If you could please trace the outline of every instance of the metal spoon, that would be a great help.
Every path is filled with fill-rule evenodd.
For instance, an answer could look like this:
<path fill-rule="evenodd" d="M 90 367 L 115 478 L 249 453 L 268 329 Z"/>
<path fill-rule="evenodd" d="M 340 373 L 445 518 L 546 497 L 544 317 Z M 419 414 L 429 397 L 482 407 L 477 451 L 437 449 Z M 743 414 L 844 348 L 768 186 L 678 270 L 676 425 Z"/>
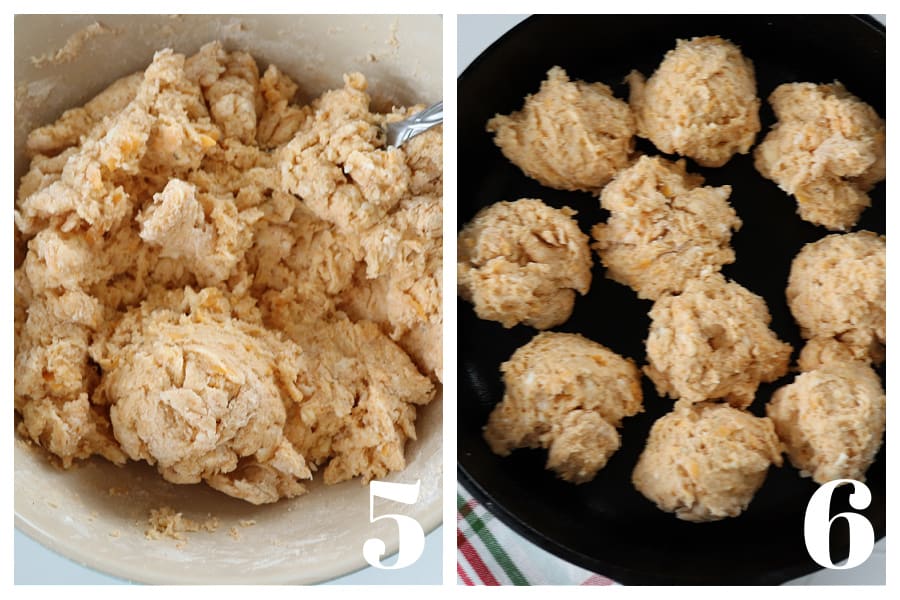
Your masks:
<path fill-rule="evenodd" d="M 402 121 L 389 123 L 385 126 L 386 144 L 389 147 L 399 147 L 404 143 L 413 137 L 443 122 L 443 103 L 440 101 Z"/>

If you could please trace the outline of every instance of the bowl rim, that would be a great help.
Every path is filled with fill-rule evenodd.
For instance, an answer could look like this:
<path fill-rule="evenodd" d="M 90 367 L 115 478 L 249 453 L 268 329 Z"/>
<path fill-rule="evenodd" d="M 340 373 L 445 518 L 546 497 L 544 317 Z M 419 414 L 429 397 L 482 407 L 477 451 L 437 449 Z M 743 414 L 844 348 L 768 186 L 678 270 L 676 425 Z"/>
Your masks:
<path fill-rule="evenodd" d="M 133 583 L 177 585 L 184 584 L 240 584 L 279 585 L 323 583 L 358 572 L 370 566 L 363 557 L 361 546 L 358 554 L 327 563 L 311 577 L 297 576 L 285 570 L 262 574 L 250 580 L 245 573 L 236 572 L 234 577 L 219 573 L 213 578 L 204 577 L 202 571 L 196 576 L 175 574 L 145 565 L 109 559 L 83 552 L 82 547 L 59 536 L 51 535 L 23 516 L 17 509 L 15 513 L 14 525 L 16 529 L 47 549 L 83 567 Z M 441 525 L 441 502 L 428 505 L 424 519 L 420 522 L 426 537 Z M 399 540 L 393 539 L 386 543 L 386 557 L 396 554 Z"/>

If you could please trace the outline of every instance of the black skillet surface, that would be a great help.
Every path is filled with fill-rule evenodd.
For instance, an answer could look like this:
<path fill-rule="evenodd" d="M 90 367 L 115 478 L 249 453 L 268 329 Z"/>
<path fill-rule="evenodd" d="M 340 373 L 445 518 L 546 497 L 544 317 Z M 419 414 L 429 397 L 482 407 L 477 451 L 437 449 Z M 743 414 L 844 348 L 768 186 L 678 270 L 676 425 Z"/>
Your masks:
<path fill-rule="evenodd" d="M 672 401 L 660 398 L 644 377 L 644 413 L 625 420 L 621 448 L 592 482 L 577 486 L 560 481 L 544 468 L 544 450 L 518 450 L 504 460 L 492 454 L 480 435 L 490 411 L 503 395 L 499 365 L 537 332 L 525 326 L 504 330 L 499 324 L 477 319 L 470 305 L 458 299 L 458 474 L 464 486 L 514 530 L 555 555 L 626 584 L 777 584 L 819 569 L 806 552 L 802 534 L 805 506 L 817 486 L 790 465 L 771 469 L 766 481 L 746 512 L 736 518 L 705 524 L 687 523 L 659 510 L 632 487 L 629 478 L 653 422 L 672 408 Z M 554 206 L 573 206 L 583 232 L 609 215 L 590 194 L 551 190 L 528 178 L 504 158 L 484 128 L 489 117 L 519 109 L 526 94 L 536 92 L 549 67 L 564 66 L 571 78 L 608 83 L 619 98 L 628 98 L 623 78 L 634 67 L 649 76 L 678 38 L 717 34 L 738 44 L 755 65 L 759 97 L 763 99 L 761 139 L 775 119 L 765 99 L 779 83 L 798 81 L 829 82 L 838 79 L 885 117 L 885 30 L 870 17 L 812 15 L 658 16 L 532 16 L 487 49 L 458 79 L 459 125 L 459 229 L 479 208 L 500 200 L 539 198 Z M 767 299 L 775 332 L 795 347 L 795 359 L 803 342 L 783 296 L 791 261 L 801 247 L 830 233 L 801 220 L 795 213 L 795 201 L 754 170 L 751 155 L 736 156 L 721 169 L 701 168 L 688 160 L 689 171 L 704 174 L 708 185 L 733 185 L 731 201 L 744 223 L 732 241 L 738 260 L 722 269 L 725 275 Z M 556 330 L 583 334 L 644 365 L 649 302 L 638 299 L 630 289 L 605 278 L 596 254 L 590 293 L 577 299 L 573 316 Z M 873 523 L 877 540 L 885 535 L 885 464 L 883 448 L 866 476 L 874 501 L 863 514 Z M 871 194 L 873 202 L 856 228 L 885 233 L 885 191 L 882 183 Z M 840 519 L 832 529 L 832 556 L 835 561 L 848 555 L 848 530 Z M 761 386 L 751 410 L 760 416 L 773 390 L 794 378 L 791 374 L 776 383 Z M 834 494 L 832 513 L 850 510 L 845 493 Z M 647 154 L 660 154 L 648 141 L 640 140 L 637 147 Z"/>

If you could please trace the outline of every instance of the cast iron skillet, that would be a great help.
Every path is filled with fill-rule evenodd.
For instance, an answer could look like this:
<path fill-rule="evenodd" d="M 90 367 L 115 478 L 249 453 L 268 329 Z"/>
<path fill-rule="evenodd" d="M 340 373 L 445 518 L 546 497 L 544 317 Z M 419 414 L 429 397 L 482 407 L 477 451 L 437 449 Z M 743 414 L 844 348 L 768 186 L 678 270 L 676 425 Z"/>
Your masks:
<path fill-rule="evenodd" d="M 817 486 L 788 464 L 772 470 L 747 511 L 737 518 L 703 524 L 687 523 L 659 510 L 632 487 L 629 478 L 653 422 L 672 408 L 672 401 L 659 398 L 648 379 L 644 378 L 645 413 L 625 420 L 621 448 L 592 482 L 577 486 L 560 481 L 544 468 L 544 450 L 518 450 L 504 460 L 491 453 L 482 438 L 482 428 L 503 390 L 498 366 L 537 332 L 526 326 L 504 329 L 499 324 L 478 319 L 469 304 L 458 299 L 458 475 L 464 487 L 514 530 L 557 556 L 626 584 L 776 584 L 820 569 L 809 557 L 802 537 L 804 508 Z M 609 83 L 618 97 L 628 98 L 622 80 L 633 67 L 649 76 L 678 38 L 717 34 L 738 44 L 755 65 L 763 126 L 758 142 L 775 120 L 765 99 L 779 83 L 798 81 L 829 82 L 838 79 L 885 117 L 885 29 L 870 17 L 813 15 L 657 16 L 532 16 L 487 49 L 458 79 L 459 125 L 459 229 L 479 208 L 500 200 L 540 198 L 554 206 L 570 205 L 579 211 L 577 218 L 584 231 L 608 216 L 591 194 L 551 190 L 528 178 L 503 157 L 484 128 L 489 117 L 519 109 L 526 94 L 536 92 L 549 67 L 562 65 L 572 78 Z M 783 296 L 791 261 L 801 247 L 830 233 L 801 220 L 795 213 L 796 202 L 754 171 L 751 155 L 737 156 L 721 169 L 701 168 L 688 160 L 689 171 L 704 174 L 709 185 L 733 185 L 731 201 L 744 223 L 732 240 L 738 260 L 722 272 L 767 300 L 773 318 L 772 328 L 798 352 L 803 342 Z M 556 331 L 579 332 L 644 365 L 650 301 L 639 300 L 629 288 L 606 279 L 596 255 L 592 288 L 587 296 L 578 298 L 572 318 Z M 873 525 L 877 540 L 885 535 L 885 464 L 883 448 L 866 477 L 874 499 L 864 514 Z M 885 191 L 882 183 L 872 193 L 873 202 L 856 228 L 885 233 Z M 832 557 L 836 560 L 848 556 L 848 530 L 840 519 L 832 529 Z M 794 379 L 792 374 L 775 383 L 761 386 L 751 410 L 760 416 L 773 390 Z M 831 505 L 834 513 L 850 510 L 846 493 L 836 493 Z M 638 148 L 651 155 L 660 153 L 643 139 Z"/>

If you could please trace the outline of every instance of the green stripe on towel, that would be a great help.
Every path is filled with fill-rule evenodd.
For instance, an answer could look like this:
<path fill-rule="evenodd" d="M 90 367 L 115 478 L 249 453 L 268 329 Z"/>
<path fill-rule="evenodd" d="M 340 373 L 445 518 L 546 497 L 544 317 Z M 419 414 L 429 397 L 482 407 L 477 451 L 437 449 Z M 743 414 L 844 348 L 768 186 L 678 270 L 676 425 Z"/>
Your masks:
<path fill-rule="evenodd" d="M 515 586 L 529 586 L 528 582 L 510 558 L 484 523 L 467 504 L 462 496 L 458 494 L 457 499 L 459 512 L 470 526 L 473 532 L 477 535 L 510 580 Z"/>

